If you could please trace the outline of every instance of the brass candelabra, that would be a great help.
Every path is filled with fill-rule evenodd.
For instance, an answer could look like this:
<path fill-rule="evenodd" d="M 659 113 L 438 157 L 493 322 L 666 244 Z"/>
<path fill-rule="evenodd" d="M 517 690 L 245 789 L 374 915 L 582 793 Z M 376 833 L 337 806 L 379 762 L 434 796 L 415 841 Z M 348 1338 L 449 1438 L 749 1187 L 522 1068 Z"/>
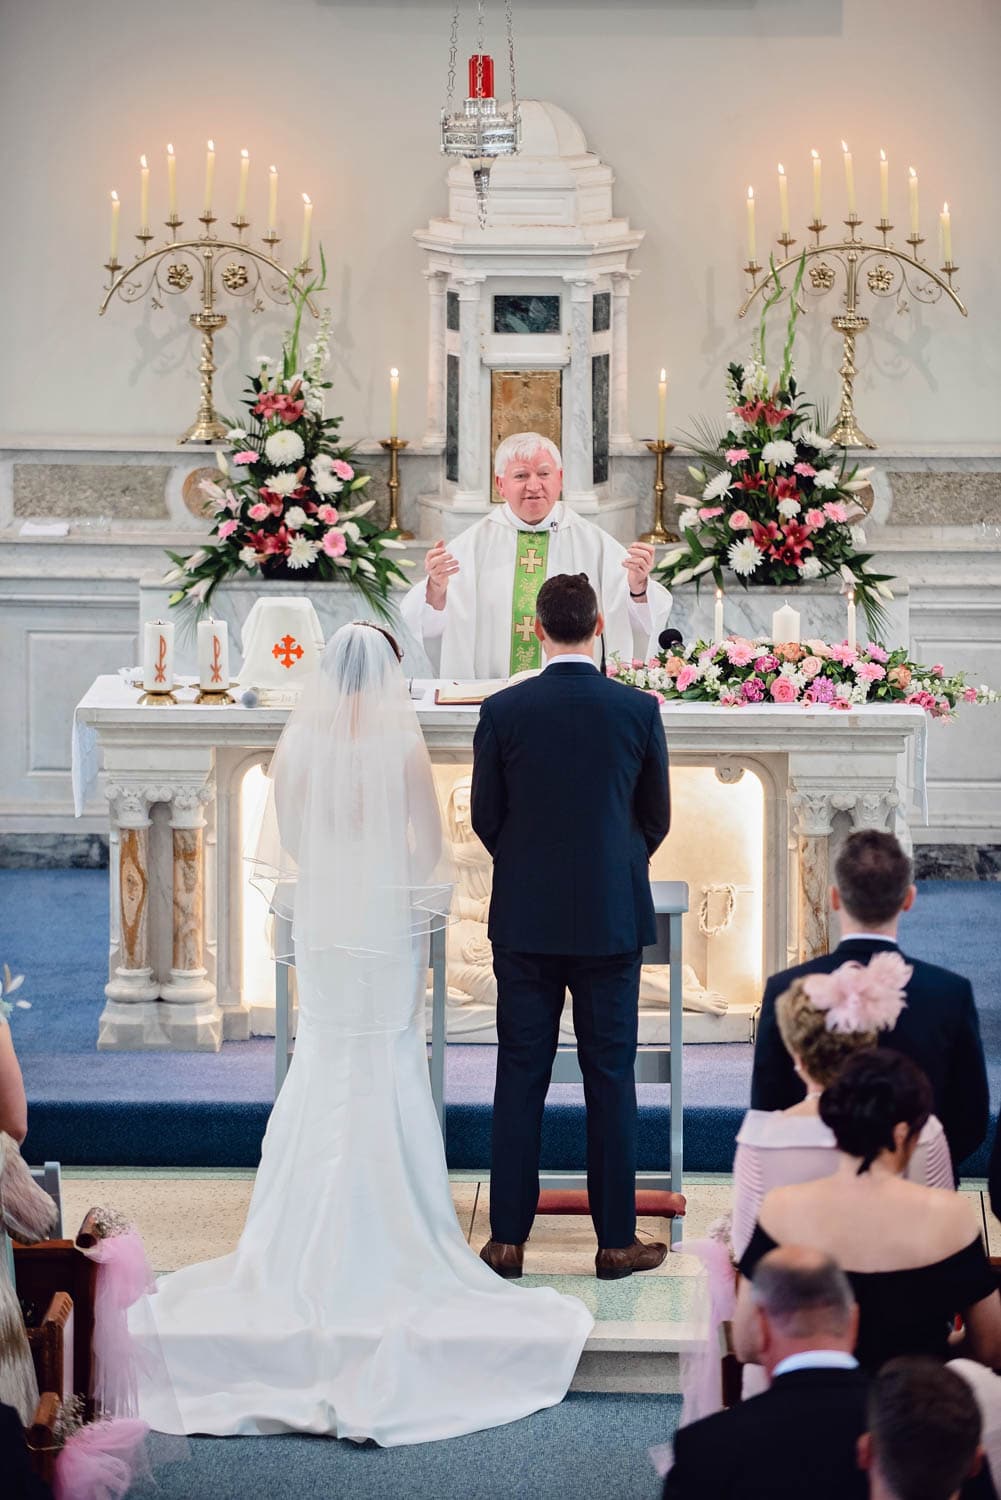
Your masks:
<path fill-rule="evenodd" d="M 196 418 L 178 442 L 210 444 L 224 438 L 227 430 L 213 405 L 214 337 L 228 322 L 227 315 L 216 308 L 217 276 L 223 292 L 249 300 L 252 312 L 263 312 L 267 300 L 277 305 L 288 304 L 290 288 L 304 293 L 313 270 L 305 260 L 289 271 L 275 257 L 280 238 L 273 229 L 262 237 L 266 250 L 258 250 L 243 241 L 250 222 L 241 214 L 231 222 L 237 238 L 221 240 L 214 235 L 215 217 L 207 211 L 198 217 L 204 227 L 201 236 L 188 240 L 177 239 L 183 222 L 175 213 L 165 222 L 170 239 L 156 250 L 147 248 L 154 237 L 147 225 L 135 235 L 140 247 L 132 264 L 122 265 L 114 254 L 104 266 L 111 277 L 98 313 L 103 316 L 114 295 L 131 304 L 150 296 L 154 310 L 162 310 L 167 296 L 183 295 L 200 276 L 201 307 L 188 320 L 201 334 L 199 367 L 200 397 Z M 317 307 L 307 298 L 306 305 L 316 318 Z"/>
<path fill-rule="evenodd" d="M 380 440 L 380 446 L 389 453 L 389 470 L 388 487 L 390 502 L 390 510 L 387 528 L 396 531 L 398 539 L 404 541 L 414 540 L 414 533 L 400 526 L 398 507 L 400 486 L 399 465 L 399 453 L 408 446 L 408 441 L 396 437 Z"/>
<path fill-rule="evenodd" d="M 666 485 L 664 474 L 664 462 L 666 454 L 673 451 L 674 444 L 661 439 L 646 441 L 646 447 L 655 455 L 654 514 L 652 529 L 639 538 L 645 543 L 657 545 L 680 541 L 678 534 L 668 529 L 664 523 L 664 496 Z"/>
<path fill-rule="evenodd" d="M 852 211 L 846 219 L 847 237 L 822 244 L 821 237 L 827 225 L 814 218 L 807 227 L 814 240 L 804 251 L 809 292 L 821 298 L 833 289 L 838 279 L 836 263 L 844 273 L 843 311 L 831 317 L 832 326 L 842 337 L 841 398 L 836 421 L 827 435 L 841 446 L 873 448 L 877 446 L 857 424 L 854 405 L 856 335 L 869 327 L 869 318 L 859 311 L 859 278 L 864 269 L 868 292 L 877 297 L 895 298 L 899 311 L 907 311 L 909 297 L 926 304 L 938 303 L 944 293 L 965 317 L 968 311 L 952 285 L 958 265 L 947 259 L 938 273 L 919 257 L 924 238 L 915 230 L 907 237 L 910 253 L 894 246 L 887 238 L 894 226 L 883 217 L 874 226 L 881 237 L 881 244 L 856 238 L 862 218 Z M 757 281 L 764 268 L 751 257 L 744 269 L 751 279 L 752 289 L 738 311 L 743 318 L 757 296 L 774 282 L 770 271 Z M 777 277 L 798 265 L 802 255 L 789 253 L 796 242 L 785 233 L 777 239 L 785 257 L 774 266 Z"/>

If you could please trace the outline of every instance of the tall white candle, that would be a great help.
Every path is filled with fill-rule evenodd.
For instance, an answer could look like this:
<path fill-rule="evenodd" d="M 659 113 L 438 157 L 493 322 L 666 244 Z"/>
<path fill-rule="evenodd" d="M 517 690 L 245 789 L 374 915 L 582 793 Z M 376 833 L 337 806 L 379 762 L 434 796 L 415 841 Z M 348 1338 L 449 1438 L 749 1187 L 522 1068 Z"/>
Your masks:
<path fill-rule="evenodd" d="M 855 589 L 849 589 L 847 603 L 847 644 L 851 649 L 855 649 L 857 644 L 857 609 L 855 599 Z"/>
<path fill-rule="evenodd" d="M 144 232 L 149 228 L 149 169 L 146 157 L 144 153 L 140 158 L 140 225 L 140 230 Z"/>
<path fill-rule="evenodd" d="M 780 163 L 778 167 L 778 182 L 780 217 L 780 231 L 783 236 L 789 236 L 789 216 L 788 181 L 784 166 Z"/>
<path fill-rule="evenodd" d="M 774 644 L 800 643 L 800 613 L 786 604 L 772 614 L 772 640 Z"/>
<path fill-rule="evenodd" d="M 952 265 L 952 258 L 951 216 L 947 202 L 946 202 L 940 215 L 941 247 L 943 263 Z"/>
<path fill-rule="evenodd" d="M 842 141 L 844 168 L 849 215 L 855 215 L 857 210 L 853 164 L 852 154 L 846 142 Z"/>
<path fill-rule="evenodd" d="M 199 621 L 197 628 L 197 652 L 199 687 L 204 691 L 225 692 L 229 686 L 229 663 L 228 628 L 226 622 L 210 619 Z"/>
<path fill-rule="evenodd" d="M 811 150 L 812 166 L 813 212 L 815 222 L 820 223 L 822 219 L 821 206 L 821 159 L 818 152 L 814 149 Z"/>
<path fill-rule="evenodd" d="M 203 214 L 206 218 L 211 215 L 215 167 L 215 150 L 213 140 L 208 140 L 207 145 Z"/>
<path fill-rule="evenodd" d="M 715 597 L 714 618 L 714 645 L 720 645 L 724 639 L 724 597 L 722 589 L 717 588 Z"/>
<path fill-rule="evenodd" d="M 276 233 L 278 180 L 278 172 L 276 166 L 271 165 L 269 169 L 268 223 L 268 233 Z"/>
<path fill-rule="evenodd" d="M 880 176 L 880 207 L 881 217 L 884 221 L 889 222 L 889 184 L 888 161 L 885 150 L 881 149 L 879 166 Z"/>
<path fill-rule="evenodd" d="M 754 194 L 753 187 L 749 186 L 747 192 L 747 231 L 749 264 L 753 264 L 756 259 L 756 235 Z"/>
<path fill-rule="evenodd" d="M 238 197 L 236 217 L 240 220 L 246 216 L 249 169 L 249 151 L 245 148 L 241 150 Z"/>
<path fill-rule="evenodd" d="M 174 677 L 174 623 L 158 621 L 147 622 L 144 628 L 143 687 L 146 692 L 167 692 L 172 689 Z"/>
<path fill-rule="evenodd" d="M 919 211 L 918 188 L 918 177 L 915 169 L 910 166 L 908 180 L 909 194 L 910 228 L 912 237 L 917 238 L 919 234 Z"/>
<path fill-rule="evenodd" d="M 119 238 L 120 200 L 116 190 L 111 190 L 110 198 L 111 202 L 110 247 L 109 261 L 114 263 L 117 259 L 117 254 Z"/>
<path fill-rule="evenodd" d="M 399 385 L 399 370 L 394 366 L 390 371 L 390 438 L 395 439 L 398 434 L 398 407 Z"/>
<path fill-rule="evenodd" d="M 664 441 L 666 432 L 666 413 L 667 383 L 666 368 L 661 368 L 658 384 L 658 407 L 657 440 Z"/>
<path fill-rule="evenodd" d="M 311 240 L 311 227 L 313 207 L 309 194 L 303 193 L 303 219 L 301 243 L 299 262 L 300 266 L 304 266 L 308 264 Z"/>
<path fill-rule="evenodd" d="M 168 143 L 166 150 L 167 154 L 168 211 L 168 216 L 172 219 L 177 217 L 176 159 L 172 144 Z"/>

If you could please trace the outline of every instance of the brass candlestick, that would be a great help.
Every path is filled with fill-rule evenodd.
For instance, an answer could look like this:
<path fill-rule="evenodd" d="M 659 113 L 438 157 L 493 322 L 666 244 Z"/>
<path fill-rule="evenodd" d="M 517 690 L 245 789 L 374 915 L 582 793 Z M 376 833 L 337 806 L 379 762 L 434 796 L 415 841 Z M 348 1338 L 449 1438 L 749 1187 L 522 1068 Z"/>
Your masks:
<path fill-rule="evenodd" d="M 641 536 L 640 540 L 649 544 L 662 544 L 680 541 L 679 535 L 665 527 L 663 514 L 664 494 L 666 487 L 664 476 L 664 463 L 665 455 L 673 450 L 674 444 L 659 438 L 645 442 L 648 450 L 654 453 L 656 463 L 654 489 L 654 520 L 652 529 Z"/>
<path fill-rule="evenodd" d="M 398 540 L 410 541 L 415 539 L 414 533 L 401 527 L 398 512 L 398 503 L 400 486 L 399 467 L 399 453 L 408 446 L 408 441 L 395 437 L 379 441 L 381 445 L 389 454 L 389 471 L 388 486 L 390 502 L 390 511 L 387 529 L 396 531 Z"/>
<path fill-rule="evenodd" d="M 177 701 L 171 688 L 160 691 L 152 690 L 145 690 L 141 695 L 138 701 L 139 706 L 163 706 L 176 705 Z"/>
<path fill-rule="evenodd" d="M 807 226 L 815 241 L 802 252 L 807 264 L 803 287 L 820 297 L 831 291 L 838 279 L 837 266 L 844 272 L 843 310 L 831 318 L 832 327 L 842 336 L 841 397 L 836 422 L 826 435 L 842 446 L 874 449 L 876 445 L 858 425 L 854 411 L 855 347 L 857 334 L 869 328 L 869 318 L 859 310 L 859 277 L 864 267 L 867 289 L 876 297 L 895 297 L 900 312 L 906 310 L 908 296 L 928 304 L 937 303 L 944 292 L 965 317 L 968 312 L 951 283 L 958 266 L 948 261 L 938 273 L 918 257 L 923 238 L 915 232 L 906 239 L 912 253 L 894 247 L 887 239 L 893 225 L 883 217 L 874 226 L 882 239 L 881 245 L 856 238 L 856 231 L 863 221 L 854 211 L 844 220 L 847 236 L 822 245 L 821 236 L 827 226 L 815 218 Z M 753 287 L 738 312 L 742 318 L 758 295 L 775 281 L 770 269 L 758 282 L 759 267 L 751 262 L 745 268 Z M 801 256 L 788 254 L 788 235 L 778 238 L 786 257 L 775 265 L 775 274 L 779 276 L 800 263 Z"/>
<path fill-rule="evenodd" d="M 228 690 L 219 688 L 207 689 L 200 688 L 194 700 L 196 705 L 213 706 L 222 706 L 233 704 L 235 700 Z M 236 686 L 235 682 L 230 686 Z"/>

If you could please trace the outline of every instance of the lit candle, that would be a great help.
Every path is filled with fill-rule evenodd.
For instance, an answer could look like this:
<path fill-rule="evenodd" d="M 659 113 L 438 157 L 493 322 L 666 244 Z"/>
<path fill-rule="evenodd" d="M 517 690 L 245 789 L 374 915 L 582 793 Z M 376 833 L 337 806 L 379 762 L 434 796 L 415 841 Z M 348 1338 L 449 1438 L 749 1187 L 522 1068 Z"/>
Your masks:
<path fill-rule="evenodd" d="M 177 219 L 176 158 L 172 144 L 168 143 L 167 149 L 168 216 L 172 219 Z"/>
<path fill-rule="evenodd" d="M 918 177 L 915 169 L 910 166 L 908 183 L 909 191 L 910 227 L 912 237 L 917 238 L 919 234 L 919 212 L 918 189 Z"/>
<path fill-rule="evenodd" d="M 754 264 L 756 259 L 755 205 L 753 187 L 749 186 L 747 192 L 747 228 L 749 264 Z"/>
<path fill-rule="evenodd" d="M 951 217 L 948 205 L 945 201 L 940 217 L 941 244 L 943 264 L 952 265 Z"/>
<path fill-rule="evenodd" d="M 109 260 L 114 263 L 117 259 L 119 232 L 120 202 L 116 191 L 112 190 L 110 195 L 111 201 L 110 253 Z"/>
<path fill-rule="evenodd" d="M 821 205 L 821 159 L 818 152 L 814 149 L 811 150 L 812 166 L 813 208 L 814 221 L 819 224 L 822 220 Z"/>
<path fill-rule="evenodd" d="M 846 142 L 842 141 L 843 158 L 848 205 L 848 214 L 853 217 L 856 213 L 856 196 L 852 155 Z"/>
<path fill-rule="evenodd" d="M 173 686 L 174 672 L 174 624 L 157 621 L 147 622 L 144 628 L 143 685 L 145 692 L 169 692 Z"/>
<path fill-rule="evenodd" d="M 399 385 L 399 370 L 393 366 L 390 371 L 390 439 L 396 439 L 398 431 L 398 407 Z"/>
<path fill-rule="evenodd" d="M 269 234 L 276 234 L 278 181 L 278 172 L 276 166 L 271 165 L 269 169 L 268 225 Z"/>
<path fill-rule="evenodd" d="M 226 692 L 229 686 L 228 628 L 226 622 L 209 619 L 200 621 L 197 626 L 197 654 L 199 686 L 203 691 Z"/>
<path fill-rule="evenodd" d="M 207 218 L 211 215 L 215 165 L 215 150 L 213 140 L 208 140 L 207 146 L 203 216 Z"/>
<path fill-rule="evenodd" d="M 249 169 L 249 152 L 245 147 L 241 152 L 238 198 L 236 217 L 241 220 L 246 217 Z"/>
<path fill-rule="evenodd" d="M 880 195 L 881 217 L 884 222 L 889 222 L 889 191 L 888 162 L 885 150 L 881 149 L 879 166 L 880 172 Z"/>
<path fill-rule="evenodd" d="M 855 649 L 857 643 L 856 628 L 856 617 L 857 613 L 854 587 L 848 591 L 847 606 L 847 644 L 851 649 Z"/>
<path fill-rule="evenodd" d="M 715 596 L 714 621 L 714 645 L 720 645 L 724 639 L 724 597 L 722 588 L 717 588 Z"/>
<path fill-rule="evenodd" d="M 301 245 L 299 263 L 303 267 L 308 264 L 311 239 L 311 226 L 313 207 L 309 194 L 303 193 L 303 219 Z"/>
<path fill-rule="evenodd" d="M 788 237 L 789 233 L 789 217 L 788 182 L 784 167 L 780 162 L 778 166 L 778 179 L 781 235 Z"/>
<path fill-rule="evenodd" d="M 149 223 L 149 169 L 146 157 L 144 153 L 140 158 L 141 173 L 140 194 L 140 230 L 144 232 L 148 229 Z"/>
<path fill-rule="evenodd" d="M 773 613 L 772 622 L 772 644 L 799 643 L 800 639 L 800 613 L 787 604 Z"/>
<path fill-rule="evenodd" d="M 666 368 L 661 368 L 658 384 L 658 410 L 657 437 L 658 441 L 664 441 L 666 430 L 666 413 L 667 383 Z"/>

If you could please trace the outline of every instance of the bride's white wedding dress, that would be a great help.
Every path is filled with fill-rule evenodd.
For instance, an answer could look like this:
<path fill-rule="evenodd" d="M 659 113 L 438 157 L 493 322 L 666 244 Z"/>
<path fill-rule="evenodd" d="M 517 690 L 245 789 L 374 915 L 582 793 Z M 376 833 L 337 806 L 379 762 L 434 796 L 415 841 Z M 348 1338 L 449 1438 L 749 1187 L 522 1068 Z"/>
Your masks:
<path fill-rule="evenodd" d="M 245 1230 L 234 1254 L 165 1276 L 150 1304 L 173 1389 L 172 1400 L 150 1389 L 141 1412 L 154 1428 L 190 1433 L 259 1434 L 296 1430 L 396 1445 L 450 1437 L 508 1422 L 563 1399 L 593 1322 L 582 1303 L 547 1289 L 526 1289 L 499 1279 L 469 1247 L 456 1221 L 429 1083 L 424 1024 L 427 918 L 443 906 L 431 771 L 408 700 L 390 734 L 383 721 L 392 655 L 379 632 L 350 625 L 333 637 L 322 666 L 343 695 L 345 663 L 361 676 L 352 697 L 351 765 L 337 743 L 338 714 L 300 708 L 298 745 L 291 724 L 275 761 L 275 789 L 282 847 L 295 853 L 299 886 L 294 921 L 300 1023 L 291 1068 L 269 1121 Z M 393 871 L 394 757 L 402 767 L 398 790 L 410 828 L 407 876 Z M 434 878 L 414 879 L 414 861 L 430 840 Z M 285 873 L 281 858 L 268 858 L 273 873 Z M 355 862 L 331 869 L 350 849 Z"/>

